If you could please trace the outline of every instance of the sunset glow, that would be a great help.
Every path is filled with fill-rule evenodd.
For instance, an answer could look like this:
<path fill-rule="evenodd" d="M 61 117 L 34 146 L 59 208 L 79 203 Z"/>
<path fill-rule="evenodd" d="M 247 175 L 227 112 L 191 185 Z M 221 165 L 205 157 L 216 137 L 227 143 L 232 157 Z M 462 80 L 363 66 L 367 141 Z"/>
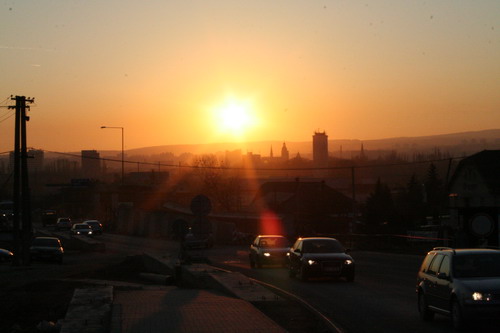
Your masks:
<path fill-rule="evenodd" d="M 277 141 L 304 142 L 311 140 L 311 132 L 320 127 L 328 132 L 331 140 L 373 140 L 391 137 L 423 136 L 490 129 L 500 123 L 500 65 L 500 1 L 460 2 L 450 0 L 413 2 L 391 0 L 367 1 L 255 1 L 235 3 L 229 0 L 191 1 L 120 2 L 118 11 L 114 2 L 81 2 L 73 0 L 43 3 L 29 0 L 6 2 L 0 13 L 3 33 L 0 37 L 1 69 L 0 94 L 0 151 L 8 151 L 14 146 L 14 126 L 11 120 L 10 95 L 32 96 L 37 100 L 30 113 L 28 144 L 36 148 L 61 151 L 77 151 L 82 149 L 117 150 L 117 133 L 99 130 L 102 124 L 123 126 L 126 130 L 126 149 L 166 145 Z"/>
<path fill-rule="evenodd" d="M 229 99 L 219 108 L 215 109 L 215 121 L 219 131 L 223 133 L 228 133 L 235 136 L 243 136 L 247 130 L 256 125 L 255 115 L 249 102 L 234 100 L 236 99 Z"/>

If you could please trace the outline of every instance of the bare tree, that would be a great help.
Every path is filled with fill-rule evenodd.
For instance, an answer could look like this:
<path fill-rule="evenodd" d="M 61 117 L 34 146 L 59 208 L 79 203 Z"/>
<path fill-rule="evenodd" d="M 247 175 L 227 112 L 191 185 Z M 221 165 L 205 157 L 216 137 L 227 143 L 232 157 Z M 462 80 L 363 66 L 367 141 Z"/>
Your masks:
<path fill-rule="evenodd" d="M 198 190 L 209 197 L 213 202 L 215 209 L 230 212 L 239 210 L 240 194 L 240 181 L 239 177 L 230 174 L 231 170 L 229 170 L 225 162 L 219 159 L 213 153 L 194 157 L 193 164 L 196 168 L 195 171 L 198 175 L 200 181 L 198 185 Z"/>

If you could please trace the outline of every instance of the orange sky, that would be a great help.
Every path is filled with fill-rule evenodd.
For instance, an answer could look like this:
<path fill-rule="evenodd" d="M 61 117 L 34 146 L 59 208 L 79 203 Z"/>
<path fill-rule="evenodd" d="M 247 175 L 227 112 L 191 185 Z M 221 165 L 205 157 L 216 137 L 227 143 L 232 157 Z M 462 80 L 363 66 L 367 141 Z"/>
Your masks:
<path fill-rule="evenodd" d="M 28 125 L 28 144 L 33 147 L 59 151 L 120 149 L 121 139 L 118 131 L 99 129 L 103 126 L 125 127 L 125 149 L 156 145 L 265 140 L 309 141 L 315 129 L 325 130 L 331 139 L 373 139 L 400 136 L 416 136 L 495 128 L 500 128 L 500 2 L 495 0 L 476 2 L 456 2 L 346 1 L 203 1 L 179 2 L 151 1 L 51 1 L 5 1 L 0 4 L 0 106 L 12 105 L 9 95 L 35 96 L 36 102 L 30 112 L 31 120 Z M 220 126 L 219 114 L 229 99 L 244 106 L 252 123 L 238 131 L 238 135 Z M 13 112 L 2 106 L 0 110 L 0 152 L 13 149 Z"/>

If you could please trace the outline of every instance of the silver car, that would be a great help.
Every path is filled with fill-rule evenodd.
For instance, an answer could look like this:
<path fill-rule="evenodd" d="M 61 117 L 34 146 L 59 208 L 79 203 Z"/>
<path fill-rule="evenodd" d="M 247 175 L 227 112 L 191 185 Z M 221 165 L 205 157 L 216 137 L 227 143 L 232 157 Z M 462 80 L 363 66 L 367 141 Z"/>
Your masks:
<path fill-rule="evenodd" d="M 77 223 L 79 224 L 74 224 L 71 228 L 71 234 L 76 235 L 86 235 L 91 236 L 93 233 L 91 226 L 87 224 L 83 223 Z"/>
<path fill-rule="evenodd" d="M 287 264 L 287 254 L 290 248 L 290 244 L 287 238 L 281 235 L 259 235 L 254 240 L 250 246 L 249 259 L 251 268 L 260 268 L 264 265 L 268 264 L 286 266 Z"/>

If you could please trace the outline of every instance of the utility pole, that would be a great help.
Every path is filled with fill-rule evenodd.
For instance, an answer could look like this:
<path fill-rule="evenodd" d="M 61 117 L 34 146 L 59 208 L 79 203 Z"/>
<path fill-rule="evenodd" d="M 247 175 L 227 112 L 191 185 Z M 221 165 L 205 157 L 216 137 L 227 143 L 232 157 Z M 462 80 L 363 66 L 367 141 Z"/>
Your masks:
<path fill-rule="evenodd" d="M 358 213 L 357 210 L 356 197 L 356 193 L 355 166 L 353 165 L 351 169 L 351 173 L 352 193 L 352 219 L 350 223 L 349 232 L 350 237 L 351 241 L 351 248 L 352 246 L 352 235 L 357 223 L 357 217 Z"/>
<path fill-rule="evenodd" d="M 16 105 L 8 108 L 15 108 L 15 130 L 14 163 L 14 177 L 13 200 L 14 204 L 13 211 L 13 228 L 14 256 L 13 265 L 29 265 L 29 250 L 32 234 L 31 212 L 30 199 L 30 192 L 28 175 L 26 122 L 30 120 L 26 113 L 26 109 L 30 107 L 25 103 L 33 103 L 35 99 L 27 98 L 24 96 L 17 96 L 10 99 L 16 101 Z"/>

